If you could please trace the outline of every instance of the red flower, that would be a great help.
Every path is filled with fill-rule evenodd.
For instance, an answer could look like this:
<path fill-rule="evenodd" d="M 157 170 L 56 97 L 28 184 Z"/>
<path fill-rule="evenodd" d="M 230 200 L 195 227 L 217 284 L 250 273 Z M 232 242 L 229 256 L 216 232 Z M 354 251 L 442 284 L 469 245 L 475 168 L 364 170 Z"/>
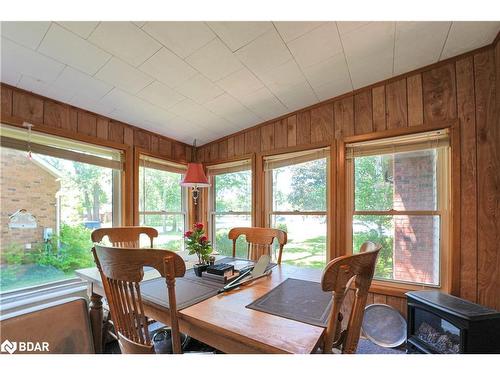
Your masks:
<path fill-rule="evenodd" d="M 200 244 L 202 244 L 206 243 L 208 239 L 207 236 L 201 236 L 199 240 Z"/>
<path fill-rule="evenodd" d="M 194 226 L 196 230 L 202 230 L 204 226 L 203 225 L 202 223 L 196 223 Z"/>
<path fill-rule="evenodd" d="M 184 237 L 189 238 L 192 234 L 194 232 L 190 231 L 186 231 L 184 234 Z"/>

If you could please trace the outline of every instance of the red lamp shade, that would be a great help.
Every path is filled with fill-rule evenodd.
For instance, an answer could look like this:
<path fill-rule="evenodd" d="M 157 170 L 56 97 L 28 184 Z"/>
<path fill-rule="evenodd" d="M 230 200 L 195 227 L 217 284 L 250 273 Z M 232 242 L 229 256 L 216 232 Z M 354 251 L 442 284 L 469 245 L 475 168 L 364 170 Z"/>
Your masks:
<path fill-rule="evenodd" d="M 206 187 L 210 186 L 207 178 L 204 172 L 203 167 L 201 163 L 188 163 L 187 171 L 181 183 L 181 186 L 192 187 Z"/>

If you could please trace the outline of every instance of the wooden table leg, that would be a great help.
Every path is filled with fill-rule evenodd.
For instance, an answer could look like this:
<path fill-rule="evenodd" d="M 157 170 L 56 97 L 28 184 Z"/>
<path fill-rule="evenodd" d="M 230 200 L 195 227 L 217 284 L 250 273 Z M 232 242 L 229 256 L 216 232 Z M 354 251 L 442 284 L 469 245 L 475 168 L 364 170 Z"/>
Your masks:
<path fill-rule="evenodd" d="M 95 352 L 99 354 L 103 352 L 102 342 L 103 332 L 103 318 L 102 297 L 99 295 L 92 292 L 90 299 L 90 321 L 92 329 L 93 337 Z"/>

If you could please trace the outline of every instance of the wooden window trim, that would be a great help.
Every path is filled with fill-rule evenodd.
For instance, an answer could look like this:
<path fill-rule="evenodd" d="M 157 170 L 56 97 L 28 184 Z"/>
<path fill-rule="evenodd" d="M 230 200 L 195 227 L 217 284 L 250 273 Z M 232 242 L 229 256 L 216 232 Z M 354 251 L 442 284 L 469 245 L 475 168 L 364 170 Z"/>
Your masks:
<path fill-rule="evenodd" d="M 334 210 L 336 199 L 334 195 L 336 192 L 335 186 L 336 156 L 335 152 L 337 148 L 335 145 L 329 142 L 325 142 L 312 145 L 291 147 L 286 150 L 276 150 L 259 153 L 263 187 L 261 195 L 263 199 L 262 222 L 264 227 L 271 227 L 271 215 L 326 215 L 326 226 L 327 230 L 326 237 L 326 263 L 335 258 L 335 248 L 334 243 L 335 237 L 335 229 Z M 326 174 L 327 187 L 326 196 L 326 210 L 322 211 L 272 211 L 272 170 L 265 171 L 264 165 L 266 156 L 293 154 L 297 152 L 320 150 L 328 147 Z"/>
<path fill-rule="evenodd" d="M 134 147 L 134 166 L 133 170 L 134 177 L 133 181 L 134 185 L 133 204 L 133 225 L 138 226 L 140 222 L 140 215 L 144 213 L 139 211 L 139 188 L 141 157 L 143 155 L 149 158 L 157 159 L 174 165 L 184 166 L 181 169 L 187 168 L 187 162 L 180 162 L 167 157 L 157 155 L 139 147 Z M 163 215 L 171 215 L 180 214 L 184 215 L 184 222 L 185 228 L 189 228 L 191 221 L 192 212 L 190 202 L 191 195 L 186 187 L 181 189 L 182 195 L 182 203 L 185 209 L 181 211 L 145 211 L 148 213 Z M 179 173 L 179 171 L 174 167 L 171 173 Z M 164 169 L 167 170 L 168 166 Z"/>
<path fill-rule="evenodd" d="M 217 214 L 236 215 L 246 215 L 250 216 L 251 227 L 255 225 L 255 167 L 255 154 L 247 154 L 240 156 L 231 158 L 223 162 L 217 162 L 205 163 L 205 169 L 210 185 L 206 194 L 207 204 L 206 217 L 204 214 L 207 224 L 209 236 L 215 250 L 215 217 Z M 245 164 L 240 166 L 245 167 L 240 171 L 249 170 L 251 173 L 251 211 L 240 211 L 218 212 L 215 211 L 215 175 L 209 173 L 210 166 L 216 166 L 233 163 L 240 161 L 250 161 L 250 168 L 247 168 Z M 229 173 L 236 173 L 237 171 L 232 172 L 226 172 Z"/>
<path fill-rule="evenodd" d="M 397 280 L 373 279 L 370 292 L 396 296 L 405 297 L 405 292 L 424 289 L 435 289 L 453 293 L 453 278 L 456 274 L 452 267 L 453 254 L 451 240 L 454 232 L 452 210 L 454 203 L 450 189 L 453 183 L 452 178 L 453 165 L 452 152 L 456 141 L 454 132 L 450 130 L 449 139 L 449 146 L 447 150 L 439 150 L 437 179 L 438 183 L 438 205 L 437 210 L 416 210 L 402 211 L 398 210 L 376 211 L 354 211 L 354 164 L 352 160 L 344 159 L 343 166 L 345 170 L 345 196 L 346 200 L 345 231 L 346 236 L 345 241 L 347 254 L 352 254 L 352 220 L 354 215 L 428 215 L 440 216 L 439 285 L 433 285 L 408 282 Z M 433 126 L 419 132 L 442 129 L 443 127 Z M 397 131 L 398 135 L 412 134 L 406 131 Z M 379 134 L 375 134 L 373 139 L 382 139 Z M 365 136 L 362 140 L 371 140 Z M 343 142 L 344 151 L 347 142 Z M 395 134 L 391 130 L 390 134 Z"/>

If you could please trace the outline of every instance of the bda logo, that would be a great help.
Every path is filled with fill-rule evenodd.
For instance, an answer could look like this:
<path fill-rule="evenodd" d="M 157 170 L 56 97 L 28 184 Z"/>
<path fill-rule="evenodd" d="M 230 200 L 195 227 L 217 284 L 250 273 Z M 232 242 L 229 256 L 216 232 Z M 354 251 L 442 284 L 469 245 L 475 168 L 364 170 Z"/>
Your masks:
<path fill-rule="evenodd" d="M 1 352 L 7 352 L 11 354 L 13 354 L 17 349 L 17 342 L 10 342 L 9 340 L 5 340 L 1 345 L 0 348 Z"/>

